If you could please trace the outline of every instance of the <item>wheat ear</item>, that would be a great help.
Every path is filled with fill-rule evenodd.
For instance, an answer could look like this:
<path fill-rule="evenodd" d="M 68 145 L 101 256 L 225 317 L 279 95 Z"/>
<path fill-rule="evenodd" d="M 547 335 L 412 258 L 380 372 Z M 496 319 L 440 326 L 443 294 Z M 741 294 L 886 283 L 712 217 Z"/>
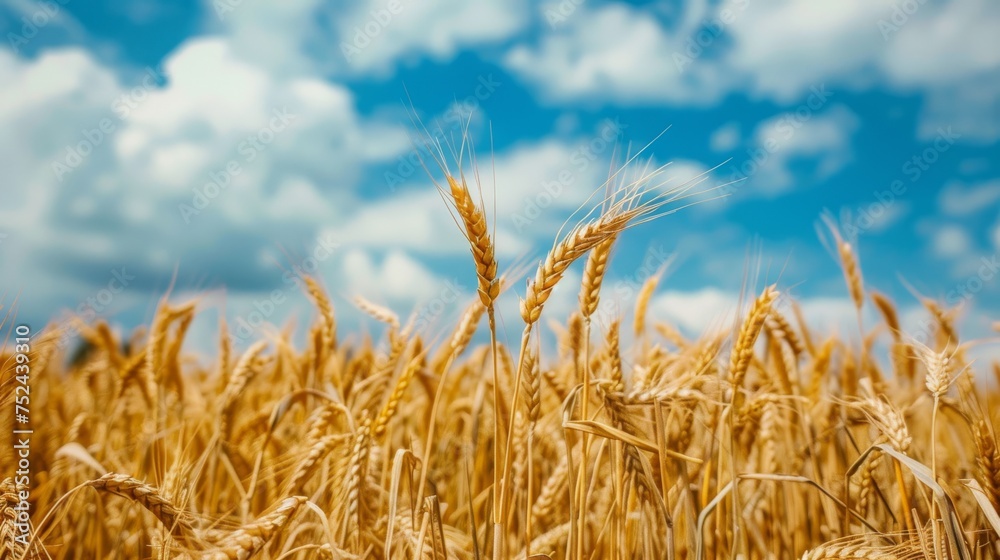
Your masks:
<path fill-rule="evenodd" d="M 240 528 L 225 537 L 217 543 L 217 549 L 210 554 L 205 556 L 205 560 L 247 560 L 258 552 L 275 536 L 281 531 L 301 506 L 307 502 L 307 498 L 300 495 L 283 499 L 275 510 Z"/>
<path fill-rule="evenodd" d="M 730 361 L 730 372 L 734 394 L 734 410 L 740 410 L 742 406 L 742 385 L 753 355 L 755 343 L 771 310 L 771 306 L 778 296 L 777 291 L 773 285 L 766 288 L 754 302 L 739 331 Z"/>
<path fill-rule="evenodd" d="M 995 509 L 1000 510 L 1000 450 L 997 445 L 995 436 L 985 420 L 980 420 L 973 426 L 976 446 L 978 452 L 976 459 L 978 477 L 991 503 Z"/>
<path fill-rule="evenodd" d="M 591 250 L 585 265 L 581 289 L 579 298 L 581 313 L 588 318 L 596 312 L 598 306 L 600 290 L 607 267 L 611 249 L 615 241 L 615 236 L 611 236 L 598 244 Z"/>
<path fill-rule="evenodd" d="M 141 505 L 163 524 L 172 534 L 181 539 L 186 539 L 194 535 L 194 529 L 185 518 L 187 514 L 172 504 L 170 500 L 161 494 L 158 488 L 145 483 L 126 474 L 108 473 L 98 479 L 89 481 L 85 484 L 102 492 L 113 494 L 130 500 Z"/>
<path fill-rule="evenodd" d="M 476 204 L 462 176 L 461 182 L 449 174 L 447 180 L 449 184 L 452 198 L 465 230 L 473 254 L 477 272 L 479 297 L 485 307 L 490 308 L 499 294 L 500 288 L 497 275 L 498 271 L 498 264 L 495 258 L 495 251 L 493 242 L 489 234 L 484 213 Z"/>

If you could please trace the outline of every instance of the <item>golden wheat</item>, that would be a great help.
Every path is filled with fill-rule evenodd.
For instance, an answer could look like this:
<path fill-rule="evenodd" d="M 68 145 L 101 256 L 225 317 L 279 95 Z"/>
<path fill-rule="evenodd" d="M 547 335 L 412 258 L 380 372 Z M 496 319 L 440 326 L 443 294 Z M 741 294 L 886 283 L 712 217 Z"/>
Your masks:
<path fill-rule="evenodd" d="M 18 485 L 13 467 L 22 459 L 11 445 L 0 446 L 0 559 L 147 558 L 298 560 L 321 558 L 637 558 L 717 559 L 950 558 L 981 560 L 1000 558 L 1000 536 L 993 525 L 1000 507 L 997 393 L 1000 363 L 971 360 L 973 341 L 962 341 L 958 314 L 937 301 L 918 301 L 934 330 L 925 345 L 903 331 L 898 306 L 878 291 L 867 290 L 881 323 L 838 334 L 820 331 L 774 284 L 763 289 L 738 321 L 693 334 L 652 315 L 662 270 L 647 279 L 635 297 L 633 326 L 599 312 L 610 277 L 609 256 L 627 228 L 652 218 L 673 195 L 654 195 L 639 183 L 624 187 L 562 235 L 541 260 L 520 301 L 522 337 L 509 347 L 498 319 L 502 280 L 485 210 L 460 175 L 448 175 L 447 199 L 472 250 L 478 294 L 452 324 L 426 331 L 400 323 L 397 311 L 358 298 L 357 306 L 378 321 L 379 336 L 337 336 L 334 303 L 316 278 L 305 278 L 303 289 L 316 308 L 302 343 L 289 331 L 262 336 L 239 353 L 223 321 L 217 355 L 206 360 L 184 351 L 200 307 L 192 302 L 161 302 L 147 330 L 119 335 L 105 322 L 79 326 L 84 350 L 72 362 L 58 345 L 61 324 L 36 337 L 30 353 L 33 415 L 31 486 Z M 540 321 L 554 289 L 575 262 L 585 259 L 577 310 L 564 320 Z M 857 251 L 833 230 L 851 304 L 860 313 L 866 292 Z M 0 348 L 0 407 L 14 409 L 17 364 L 8 345 Z M 30 491 L 32 546 L 17 542 L 20 490 Z M 483 315 L 488 315 L 489 343 L 475 336 Z M 548 343 L 547 323 L 555 329 L 558 347 Z M 4 414 L 1 427 L 12 431 L 15 420 Z"/>

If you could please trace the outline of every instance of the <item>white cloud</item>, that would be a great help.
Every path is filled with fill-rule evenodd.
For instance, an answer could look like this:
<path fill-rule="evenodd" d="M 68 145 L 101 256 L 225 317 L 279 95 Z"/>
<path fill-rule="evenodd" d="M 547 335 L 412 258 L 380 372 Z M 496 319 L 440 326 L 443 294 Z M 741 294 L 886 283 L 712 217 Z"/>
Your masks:
<path fill-rule="evenodd" d="M 578 114 L 571 112 L 562 112 L 556 119 L 554 125 L 554 129 L 557 134 L 564 135 L 570 135 L 576 133 L 580 125 L 580 118 Z"/>
<path fill-rule="evenodd" d="M 205 0 L 208 14 L 206 28 L 227 34 L 239 56 L 263 65 L 277 74 L 292 75 L 311 70 L 327 74 L 384 74 L 401 61 L 412 60 L 421 55 L 442 59 L 453 57 L 460 49 L 499 42 L 517 33 L 528 24 L 527 3 L 523 0 L 506 1 L 490 0 L 473 4 L 456 0 L 428 3 L 399 0 L 373 0 L 346 5 L 342 3 L 324 3 L 317 0 L 295 0 L 278 5 L 244 2 L 232 11 L 216 15 L 212 1 Z"/>
<path fill-rule="evenodd" d="M 0 100 L 0 118 L 8 118 L 43 105 L 58 103 L 71 96 L 81 105 L 88 105 L 107 100 L 107 93 L 115 87 L 113 75 L 97 64 L 87 51 L 74 49 L 46 51 L 30 64 L 5 49 L 0 51 L 0 74 L 6 83 L 16 83 L 19 87 L 10 89 Z M 78 87 L 82 83 L 87 83 L 89 87 L 85 89 Z"/>
<path fill-rule="evenodd" d="M 898 200 L 889 205 L 884 205 L 878 202 L 872 203 L 867 207 L 863 206 L 859 207 L 859 210 L 867 212 L 871 219 L 870 225 L 863 227 L 868 224 L 867 219 L 863 215 L 857 218 L 854 223 L 862 227 L 865 232 L 878 233 L 885 232 L 902 221 L 910 212 L 912 208 L 911 204 L 905 201 Z M 881 214 L 875 215 L 879 210 L 881 210 Z M 875 212 L 868 211 L 870 208 Z"/>
<path fill-rule="evenodd" d="M 188 187 L 195 182 L 195 172 L 205 168 L 209 163 L 209 156 L 196 143 L 185 141 L 179 141 L 164 145 L 149 154 L 150 175 L 169 188 L 179 188 Z M 131 129 L 122 133 L 125 144 L 118 145 L 118 151 L 125 159 L 135 156 L 135 139 L 141 136 L 149 138 L 144 132 L 135 129 Z M 142 145 L 150 140 L 136 142 Z"/>
<path fill-rule="evenodd" d="M 323 13 L 321 0 L 290 0 L 280 4 L 256 2 L 241 2 L 233 8 L 229 3 L 212 0 L 203 0 L 202 4 L 205 15 L 204 27 L 206 31 L 215 35 L 224 35 L 238 57 L 268 69 L 270 73 L 282 76 L 298 75 L 318 65 L 305 48 L 307 43 L 330 31 L 317 24 L 318 15 Z M 336 53 L 334 46 L 328 44 L 330 39 L 324 39 L 324 55 L 330 59 L 343 60 Z M 324 67 L 334 66 L 328 63 Z"/>
<path fill-rule="evenodd" d="M 467 244 L 459 228 L 448 215 L 447 207 L 433 187 L 426 188 L 368 202 L 364 204 L 338 225 L 327 226 L 335 236 L 348 244 L 363 247 L 387 249 L 397 247 L 402 249 L 422 251 L 426 254 L 458 254 L 467 249 Z"/>
<path fill-rule="evenodd" d="M 1000 51 L 996 47 L 995 39 L 996 25 L 1000 18 L 1000 7 L 995 2 L 972 0 L 963 2 L 933 3 L 924 4 L 900 26 L 896 32 L 889 31 L 886 48 L 882 53 L 881 64 L 892 81 L 901 86 L 941 85 L 995 71 L 1000 64 Z"/>
<path fill-rule="evenodd" d="M 950 127 L 967 141 L 987 143 L 1000 139 L 1000 114 L 997 110 L 996 100 L 1000 95 L 1000 49 L 996 48 L 996 30 L 1000 22 L 1000 4 L 986 0 L 972 1 L 925 4 L 890 37 L 880 63 L 894 85 L 904 88 L 923 88 L 929 92 L 919 127 L 920 139 L 933 139 L 940 128 Z"/>
<path fill-rule="evenodd" d="M 857 0 L 818 4 L 807 0 L 784 0 L 779 2 L 755 3 L 747 8 L 744 16 L 737 19 L 731 28 L 732 46 L 726 53 L 725 63 L 730 70 L 744 76 L 753 90 L 763 95 L 787 101 L 796 98 L 810 87 L 828 81 L 841 80 L 856 73 L 879 51 L 883 44 L 875 23 L 885 3 Z"/>
<path fill-rule="evenodd" d="M 687 292 L 668 290 L 656 295 L 650 303 L 649 315 L 666 320 L 692 335 L 699 335 L 711 330 L 727 327 L 733 319 L 739 300 L 737 295 L 710 286 L 693 292 Z"/>
<path fill-rule="evenodd" d="M 762 94 L 786 100 L 832 76 L 840 75 L 864 62 L 881 41 L 877 34 L 858 40 L 858 20 L 871 19 L 873 32 L 877 9 L 870 3 L 858 0 L 823 6 L 803 0 L 751 5 L 744 0 L 725 1 L 710 11 L 704 2 L 686 4 L 677 24 L 669 27 L 644 10 L 615 5 L 594 9 L 582 5 L 556 32 L 544 36 L 537 47 L 517 46 L 510 50 L 505 60 L 507 67 L 531 81 L 548 97 L 555 100 L 597 98 L 623 102 L 712 103 L 726 92 L 748 87 Z"/>
<path fill-rule="evenodd" d="M 730 151 L 738 145 L 741 139 L 741 134 L 739 124 L 735 122 L 730 122 L 717 129 L 710 137 L 710 146 L 713 151 L 720 152 Z"/>
<path fill-rule="evenodd" d="M 836 105 L 814 116 L 811 111 L 805 119 L 794 112 L 778 115 L 759 124 L 754 133 L 756 148 L 747 154 L 747 159 L 760 162 L 753 173 L 747 173 L 753 185 L 746 190 L 772 196 L 792 188 L 796 175 L 788 168 L 793 162 L 806 161 L 814 166 L 813 176 L 820 180 L 830 176 L 845 166 L 852 159 L 851 144 L 851 135 L 858 129 L 860 121 L 850 110 L 841 105 Z"/>
<path fill-rule="evenodd" d="M 670 162 L 668 166 L 664 169 L 664 176 L 663 180 L 670 181 L 664 185 L 668 189 L 682 185 L 689 182 L 696 182 L 706 177 L 709 170 L 705 165 L 697 161 L 682 159 L 678 159 Z M 705 185 L 703 181 L 699 186 L 715 186 L 713 185 Z"/>
<path fill-rule="evenodd" d="M 345 49 L 345 44 L 355 47 L 366 45 L 347 57 L 349 67 L 354 70 L 383 72 L 399 59 L 424 54 L 440 59 L 452 57 L 459 48 L 503 40 L 518 31 L 527 24 L 527 4 L 522 0 L 489 0 L 472 4 L 459 0 L 449 0 L 434 2 L 417 2 L 370 0 L 365 3 L 358 3 L 353 11 L 337 14 L 338 51 Z M 400 7 L 395 15 L 387 9 L 394 4 Z"/>
<path fill-rule="evenodd" d="M 303 220 L 313 223 L 322 223 L 325 219 L 337 214 L 332 208 L 329 201 L 311 181 L 302 177 L 288 176 L 277 186 L 277 190 L 270 198 L 266 215 L 276 221 L 284 221 Z"/>
<path fill-rule="evenodd" d="M 415 304 L 418 300 L 431 296 L 438 286 L 439 280 L 423 265 L 407 254 L 397 250 L 389 251 L 379 263 L 369 252 L 355 249 L 347 252 L 340 263 L 340 274 L 342 291 L 346 296 L 361 295 L 373 301 L 390 300 L 397 303 L 404 302 Z"/>
<path fill-rule="evenodd" d="M 542 205 L 543 215 L 546 209 L 575 209 L 596 191 L 607 178 L 607 162 L 614 144 L 602 143 L 605 148 L 600 152 L 587 150 L 588 138 L 566 141 L 544 139 L 538 142 L 523 143 L 496 157 L 497 213 L 502 216 L 511 216 L 517 213 L 525 214 L 532 204 Z M 493 169 L 481 168 L 481 176 L 488 185 L 493 182 Z"/>
<path fill-rule="evenodd" d="M 677 63 L 673 55 L 683 53 L 685 39 L 696 31 L 696 22 L 688 22 L 680 29 L 668 32 L 646 13 L 621 5 L 609 5 L 593 10 L 581 5 L 566 23 L 544 34 L 536 48 L 523 45 L 514 46 L 503 59 L 507 68 L 538 87 L 544 96 L 553 101 L 568 101 L 584 98 L 609 99 L 627 102 L 665 101 L 704 104 L 714 102 L 726 81 L 725 75 L 712 65 Z"/>
<path fill-rule="evenodd" d="M 35 59 L 28 61 L 12 55 L 6 50 L 0 48 L 0 82 L 19 85 L 11 89 L 0 98 L 0 167 L 5 171 L 5 179 L 0 186 L 5 198 L 5 204 L 0 206 L 0 217 L 7 211 L 12 215 L 2 221 L 12 225 L 20 223 L 25 213 L 10 211 L 31 198 L 35 204 L 34 209 L 41 211 L 42 207 L 37 205 L 44 197 L 46 205 L 52 198 L 42 185 L 54 180 L 48 159 L 63 155 L 68 147 L 82 141 L 81 130 L 95 130 L 101 117 L 105 116 L 118 87 L 113 73 L 99 65 L 88 52 L 78 49 L 46 51 Z"/>
<path fill-rule="evenodd" d="M 930 90 L 925 104 L 922 108 L 918 131 L 919 139 L 926 141 L 931 141 L 941 134 L 942 130 L 950 130 L 952 134 L 958 134 L 962 142 L 988 144 L 1000 139 L 1000 113 L 997 109 L 996 101 L 1000 96 L 1000 72 L 994 70 L 989 73 L 957 81 L 953 84 L 942 84 Z"/>
<path fill-rule="evenodd" d="M 729 92 L 744 92 L 786 103 L 802 97 L 812 87 L 825 85 L 858 89 L 878 84 L 895 90 L 927 92 L 929 96 L 920 127 L 922 137 L 932 136 L 938 126 L 951 125 L 969 138 L 987 142 L 1000 137 L 1000 117 L 982 117 L 996 114 L 993 103 L 1000 89 L 1000 50 L 993 47 L 996 27 L 1000 24 L 1000 5 L 988 0 L 924 4 L 913 14 L 894 15 L 899 3 L 889 0 L 852 0 L 820 4 L 807 0 L 785 0 L 763 3 L 730 0 L 708 10 L 703 2 L 686 3 L 677 24 L 667 25 L 651 11 L 618 5 L 595 8 L 582 4 L 555 31 L 545 34 L 537 45 L 514 45 L 503 60 L 508 69 L 534 85 L 545 98 L 554 101 L 596 100 L 630 104 L 655 102 L 692 105 L 712 104 Z M 899 27 L 884 34 L 886 22 Z"/>
<path fill-rule="evenodd" d="M 264 68 L 236 58 L 228 41 L 214 38 L 189 40 L 165 61 L 166 86 L 154 75 L 140 75 L 128 84 L 82 49 L 52 49 L 34 59 L 20 59 L 0 50 L 0 80 L 26 85 L 0 100 L 0 164 L 9 178 L 0 187 L 6 202 L 0 210 L 0 224 L 32 231 L 32 236 L 12 236 L 4 241 L 4 285 L 26 290 L 25 309 L 74 303 L 71 289 L 46 292 L 39 278 L 72 270 L 83 283 L 100 281 L 108 270 L 124 265 L 145 273 L 133 288 L 136 293 L 162 289 L 177 265 L 183 277 L 230 285 L 234 291 L 261 289 L 269 280 L 255 257 L 261 247 L 276 244 L 293 248 L 314 237 L 320 228 L 338 219 L 350 206 L 364 168 L 393 158 L 410 145 L 404 128 L 393 121 L 362 117 L 356 111 L 353 95 L 342 85 L 311 79 L 277 77 Z M 178 205 L 198 206 L 186 224 Z M 53 162 L 66 166 L 54 171 Z"/>
<path fill-rule="evenodd" d="M 132 96 L 139 106 L 134 110 L 120 109 L 128 112 L 126 118 L 162 134 L 176 133 L 196 121 L 207 124 L 215 134 L 224 135 L 246 130 L 248 123 L 256 123 L 265 119 L 269 109 L 268 90 L 273 88 L 270 76 L 261 68 L 233 57 L 231 46 L 220 38 L 197 38 L 188 40 L 170 56 L 163 67 L 169 82 L 164 88 L 148 89 L 149 100 L 143 98 L 145 94 Z"/>
<path fill-rule="evenodd" d="M 651 302 L 649 313 L 651 317 L 666 321 L 681 328 L 687 335 L 698 336 L 708 332 L 731 332 L 740 306 L 739 294 L 714 287 L 706 287 L 692 291 L 667 290 L 657 294 Z M 812 297 L 796 298 L 809 325 L 816 335 L 826 335 L 836 333 L 848 336 L 857 332 L 857 317 L 855 307 L 848 297 Z M 791 309 L 781 308 L 781 312 L 791 317 Z M 866 323 L 872 319 L 866 315 Z"/>
<path fill-rule="evenodd" d="M 971 247 L 972 243 L 967 232 L 962 227 L 954 225 L 946 225 L 938 228 L 933 235 L 931 245 L 933 253 L 938 256 L 948 258 L 955 258 L 960 257 L 968 253 Z"/>
<path fill-rule="evenodd" d="M 943 211 L 948 215 L 957 217 L 966 216 L 988 210 L 1000 200 L 1000 179 L 972 185 L 967 185 L 960 182 L 952 182 L 946 185 L 939 195 L 939 202 Z"/>
<path fill-rule="evenodd" d="M 375 121 L 364 122 L 356 113 L 353 95 L 343 86 L 310 78 L 281 79 L 237 58 L 228 42 L 221 39 L 200 39 L 187 41 L 164 65 L 169 81 L 167 87 L 153 89 L 144 99 L 135 98 L 136 106 L 121 117 L 124 123 L 115 138 L 123 164 L 150 175 L 151 183 L 173 185 L 178 174 L 184 179 L 196 173 L 219 172 L 234 160 L 257 177 L 248 183 L 258 184 L 278 166 L 296 167 L 296 173 L 308 173 L 324 182 L 349 180 L 360 164 L 392 158 L 409 146 L 407 137 L 401 126 Z M 198 157 L 176 157 L 179 143 L 187 155 L 197 152 Z"/>

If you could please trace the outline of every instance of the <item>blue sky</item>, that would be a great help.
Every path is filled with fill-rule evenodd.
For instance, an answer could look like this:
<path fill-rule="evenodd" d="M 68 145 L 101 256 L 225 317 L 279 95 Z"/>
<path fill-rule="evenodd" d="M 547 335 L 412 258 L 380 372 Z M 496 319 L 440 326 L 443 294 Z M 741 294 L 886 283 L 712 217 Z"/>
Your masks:
<path fill-rule="evenodd" d="M 606 297 L 609 314 L 629 311 L 638 284 L 667 260 L 671 264 L 653 305 L 655 313 L 693 335 L 726 323 L 748 274 L 754 291 L 771 281 L 794 294 L 817 325 L 851 335 L 854 316 L 836 260 L 822 244 L 816 225 L 827 211 L 859 249 L 866 285 L 895 297 L 914 329 L 925 319 L 917 298 L 925 295 L 961 308 L 966 337 L 986 336 L 1000 306 L 1000 157 L 1000 5 L 990 1 L 848 0 L 840 2 L 734 0 L 725 2 L 463 1 L 285 2 L 37 2 L 0 1 L 0 80 L 0 166 L 6 173 L 0 189 L 0 293 L 21 319 L 40 325 L 67 312 L 103 317 L 126 329 L 150 319 L 156 299 L 171 287 L 174 300 L 200 296 L 205 310 L 195 327 L 199 340 L 212 340 L 222 311 L 233 326 L 263 316 L 276 325 L 311 314 L 294 276 L 314 264 L 349 329 L 362 321 L 350 299 L 357 294 L 417 318 L 431 334 L 442 332 L 475 290 L 465 243 L 424 170 L 415 161 L 413 113 L 457 139 L 467 115 L 487 200 L 494 211 L 501 264 L 533 263 L 546 251 L 563 221 L 605 181 L 615 151 L 644 146 L 666 130 L 644 153 L 676 184 L 707 172 L 704 189 L 738 180 L 725 199 L 698 205 L 630 231 L 616 247 Z M 574 306 L 579 272 L 573 272 L 548 308 L 557 320 Z M 516 298 L 511 294 L 501 309 L 508 329 L 517 333 Z"/>

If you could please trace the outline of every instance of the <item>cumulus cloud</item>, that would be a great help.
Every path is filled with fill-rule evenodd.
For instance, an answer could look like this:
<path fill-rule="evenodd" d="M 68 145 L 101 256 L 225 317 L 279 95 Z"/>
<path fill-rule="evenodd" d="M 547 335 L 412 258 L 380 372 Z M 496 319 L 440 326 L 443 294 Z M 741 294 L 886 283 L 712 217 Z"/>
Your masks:
<path fill-rule="evenodd" d="M 553 102 L 589 99 L 635 102 L 662 101 L 707 104 L 716 101 L 728 80 L 716 66 L 691 63 L 683 58 L 684 43 L 698 30 L 698 22 L 689 18 L 679 29 L 667 31 L 647 13 L 622 5 L 609 5 L 592 10 L 582 5 L 560 26 L 543 35 L 536 46 L 520 44 L 511 48 L 503 60 L 507 68 L 536 86 L 544 96 Z"/>
<path fill-rule="evenodd" d="M 509 1 L 490 0 L 473 4 L 457 0 L 448 0 L 441 2 L 387 2 L 383 0 L 368 0 L 342 15 L 338 14 L 335 26 L 338 31 L 340 47 L 351 69 L 367 71 L 384 71 L 400 58 L 411 58 L 418 54 L 424 54 L 439 59 L 453 56 L 459 48 L 484 44 L 504 39 L 521 30 L 528 23 L 527 4 L 522 0 Z M 398 4 L 398 13 L 392 14 L 392 4 Z M 376 33 L 371 32 L 379 27 L 383 28 Z"/>
<path fill-rule="evenodd" d="M 740 164 L 742 173 L 746 175 L 753 184 L 747 189 L 757 193 L 772 195 L 787 191 L 801 175 L 791 170 L 791 165 L 804 162 L 811 164 L 813 178 L 819 181 L 830 176 L 845 166 L 852 157 L 851 136 L 859 128 L 860 120 L 850 110 L 841 105 L 835 105 L 823 112 L 816 114 L 811 110 L 803 113 L 791 112 L 779 115 L 758 124 L 754 132 L 754 147 L 747 151 L 747 158 Z"/>
<path fill-rule="evenodd" d="M 507 68 L 535 86 L 543 96 L 553 101 L 599 100 L 603 102 L 701 105 L 714 103 L 727 93 L 741 91 L 787 104 L 807 94 L 811 87 L 826 85 L 856 89 L 877 84 L 898 91 L 923 91 L 929 95 L 920 129 L 921 137 L 933 137 L 938 126 L 949 124 L 971 139 L 990 141 L 1000 137 L 1000 123 L 991 108 L 1000 86 L 996 71 L 1000 65 L 1000 51 L 992 47 L 995 29 L 1000 22 L 1000 6 L 988 0 L 942 3 L 851 0 L 822 5 L 806 0 L 759 3 L 729 0 L 710 8 L 703 2 L 684 3 L 679 16 L 669 21 L 648 10 L 617 5 L 597 7 L 579 6 L 565 21 L 533 45 L 520 44 L 510 48 L 503 60 Z M 956 95 L 965 102 L 955 104 Z"/>
<path fill-rule="evenodd" d="M 527 4 L 524 0 L 505 1 L 493 0 L 472 4 L 458 0 L 428 3 L 399 0 L 372 0 L 350 4 L 321 2 L 317 0 L 297 0 L 276 5 L 243 2 L 231 10 L 216 11 L 213 7 L 217 3 L 206 0 L 208 11 L 205 28 L 229 35 L 238 55 L 258 62 L 279 74 L 301 73 L 309 69 L 343 76 L 362 74 L 384 75 L 397 64 L 424 56 L 440 59 L 452 58 L 460 49 L 485 45 L 506 39 L 522 30 L 529 23 Z"/>
<path fill-rule="evenodd" d="M 880 24 L 887 46 L 882 53 L 881 65 L 891 80 L 902 86 L 938 86 L 993 72 L 1000 64 L 1000 52 L 994 47 L 995 25 L 1000 19 L 1000 8 L 993 2 L 974 0 L 966 2 L 933 3 L 905 2 L 893 5 L 892 13 L 883 13 Z"/>
<path fill-rule="evenodd" d="M 369 252 L 352 248 L 343 255 L 340 264 L 342 268 L 339 275 L 344 281 L 340 286 L 344 294 L 354 294 L 361 295 L 374 301 L 386 301 L 411 303 L 432 295 L 438 287 L 439 280 L 422 264 L 404 252 L 397 250 L 388 251 L 378 262 Z"/>
<path fill-rule="evenodd" d="M 267 288 L 273 276 L 254 258 L 262 246 L 306 246 L 322 226 L 336 220 L 353 203 L 363 169 L 391 159 L 409 145 L 405 130 L 397 124 L 359 116 L 351 91 L 335 83 L 305 78 L 279 80 L 264 69 L 236 58 L 226 40 L 209 38 L 189 40 L 162 64 L 126 84 L 114 69 L 97 62 L 85 49 L 53 49 L 35 59 L 20 59 L 0 49 L 0 76 L 5 82 L 25 84 L 0 101 L 0 162 L 10 178 L 0 187 L 5 199 L 0 222 L 24 233 L 5 239 L 5 258 L 16 264 L 3 272 L 5 285 L 24 290 L 26 277 L 67 272 L 98 282 L 121 265 L 147 272 L 132 287 L 133 291 L 163 289 L 175 267 L 180 267 L 181 278 L 206 284 L 225 284 L 235 291 Z M 33 289 L 26 293 L 25 306 L 58 302 L 73 307 L 69 283 L 57 295 Z"/>

